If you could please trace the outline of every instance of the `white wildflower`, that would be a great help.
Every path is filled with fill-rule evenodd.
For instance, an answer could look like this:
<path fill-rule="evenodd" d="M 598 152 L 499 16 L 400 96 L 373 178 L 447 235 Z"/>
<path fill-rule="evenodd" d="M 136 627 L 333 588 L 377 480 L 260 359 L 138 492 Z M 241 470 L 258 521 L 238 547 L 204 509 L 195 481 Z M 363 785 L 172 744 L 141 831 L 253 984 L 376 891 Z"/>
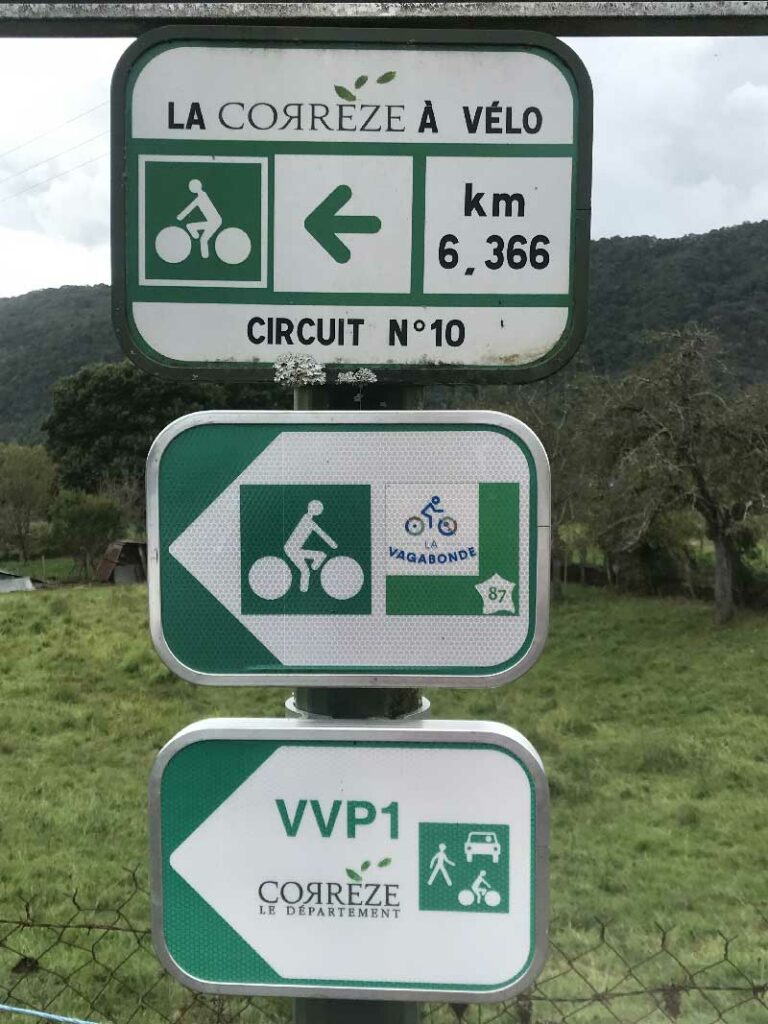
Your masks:
<path fill-rule="evenodd" d="M 340 372 L 337 376 L 337 384 L 349 384 L 362 386 L 377 383 L 377 377 L 375 373 L 367 369 L 359 369 L 355 371 L 348 371 Z"/>
<path fill-rule="evenodd" d="M 276 383 L 286 388 L 290 388 L 326 384 L 326 373 L 322 366 L 310 356 L 286 355 L 277 359 L 274 365 L 274 379 Z"/>

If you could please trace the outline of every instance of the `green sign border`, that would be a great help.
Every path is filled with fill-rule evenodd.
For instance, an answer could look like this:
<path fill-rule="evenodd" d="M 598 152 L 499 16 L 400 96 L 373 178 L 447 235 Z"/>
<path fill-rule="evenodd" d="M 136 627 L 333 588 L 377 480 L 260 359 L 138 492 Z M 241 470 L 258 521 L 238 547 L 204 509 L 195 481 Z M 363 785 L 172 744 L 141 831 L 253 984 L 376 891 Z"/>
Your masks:
<path fill-rule="evenodd" d="M 497 686 L 519 677 L 535 663 L 543 648 L 548 628 L 549 545 L 539 537 L 539 529 L 550 529 L 550 478 L 547 456 L 538 438 L 525 424 L 500 412 L 442 412 L 346 413 L 271 413 L 219 412 L 190 414 L 169 425 L 155 440 L 148 457 L 147 482 L 147 532 L 151 551 L 156 553 L 149 566 L 149 590 L 150 632 L 157 652 L 172 672 L 189 681 L 209 685 L 290 685 L 300 680 L 302 686 L 401 686 L 408 685 L 429 686 Z M 259 453 L 251 442 L 245 456 L 241 445 L 215 446 L 218 456 L 214 464 L 201 466 L 195 480 L 199 496 L 199 508 L 192 508 L 189 499 L 179 511 L 180 521 L 169 524 L 161 506 L 165 456 L 179 439 L 190 438 L 192 430 L 239 426 L 259 426 L 267 433 L 296 432 L 489 431 L 503 435 L 521 451 L 528 464 L 530 479 L 528 521 L 521 521 L 520 558 L 527 552 L 529 576 L 528 628 L 522 644 L 501 664 L 476 666 L 370 666 L 294 666 L 269 663 L 249 671 L 221 663 L 196 668 L 183 661 L 185 651 L 176 651 L 165 630 L 173 631 L 172 618 L 180 603 L 165 579 L 176 575 L 169 547 L 180 533 L 228 486 Z M 203 588 L 206 599 L 210 598 L 211 613 L 231 618 Z M 180 574 L 185 585 L 197 589 L 201 585 L 185 572 Z M 228 451 L 231 462 L 221 456 Z"/>
<path fill-rule="evenodd" d="M 433 722 L 380 726 L 318 726 L 311 722 L 273 719 L 213 720 L 198 722 L 176 735 L 158 754 L 151 773 L 149 791 L 150 853 L 153 939 L 158 956 L 168 971 L 184 984 L 198 991 L 250 995 L 305 995 L 337 993 L 367 998 L 412 999 L 416 995 L 431 999 L 460 994 L 482 1003 L 504 1000 L 532 983 L 545 961 L 548 915 L 548 840 L 549 812 L 548 783 L 538 754 L 519 733 L 501 724 L 477 722 Z M 226 776 L 227 792 L 220 794 L 224 800 L 280 746 L 327 746 L 381 748 L 385 746 L 490 749 L 513 758 L 526 773 L 531 795 L 530 841 L 532 862 L 531 871 L 529 955 L 518 973 L 494 985 L 471 985 L 448 982 L 387 982 L 281 977 L 255 950 L 252 957 L 265 979 L 259 982 L 203 977 L 188 972 L 174 958 L 168 934 L 173 916 L 187 928 L 193 915 L 206 911 L 197 893 L 184 883 L 177 886 L 169 861 L 171 853 L 222 801 L 197 811 L 192 826 L 180 830 L 170 824 L 165 808 L 168 797 L 164 776 L 178 755 L 191 747 L 210 742 L 237 742 L 261 745 L 249 767 Z M 243 945 L 241 938 L 211 909 L 214 943 Z M 170 914 L 165 902 L 169 889 L 179 903 Z M 215 966 L 204 973 L 215 973 Z"/>
<path fill-rule="evenodd" d="M 166 140 L 132 140 L 130 133 L 131 90 L 135 76 L 156 51 L 190 43 L 299 47 L 304 46 L 390 48 L 400 46 L 446 49 L 534 50 L 562 70 L 574 98 L 574 143 L 560 146 L 512 145 L 486 145 L 488 155 L 541 155 L 541 151 L 566 151 L 575 158 L 572 186 L 571 275 L 569 294 L 562 296 L 427 296 L 350 296 L 292 292 L 285 297 L 286 304 L 300 301 L 322 306 L 367 302 L 404 305 L 457 306 L 569 305 L 569 314 L 563 335 L 544 357 L 517 365 L 368 364 L 383 383 L 427 384 L 520 382 L 541 379 L 557 371 L 575 354 L 586 332 L 587 316 L 592 134 L 592 88 L 587 72 L 577 54 L 554 37 L 528 31 L 387 28 L 380 29 L 268 26 L 257 27 L 183 26 L 153 30 L 141 36 L 121 57 L 112 80 L 112 310 L 114 327 L 125 353 L 145 371 L 172 379 L 268 381 L 274 376 L 272 362 L 182 362 L 158 355 L 142 338 L 131 316 L 131 280 L 135 274 L 136 255 L 129 248 L 128 216 L 134 217 L 135 191 L 129 180 L 139 147 L 144 150 L 151 141 L 155 152 L 167 152 L 180 144 Z M 295 151 L 338 153 L 346 148 L 357 154 L 373 152 L 420 154 L 415 160 L 415 174 L 424 169 L 428 144 L 359 145 L 295 143 L 204 143 L 185 140 L 185 153 L 220 151 L 232 154 Z M 484 148 L 483 143 L 432 145 L 432 149 L 443 156 L 468 151 L 475 155 Z M 327 366 L 343 370 L 352 364 L 328 362 Z"/>

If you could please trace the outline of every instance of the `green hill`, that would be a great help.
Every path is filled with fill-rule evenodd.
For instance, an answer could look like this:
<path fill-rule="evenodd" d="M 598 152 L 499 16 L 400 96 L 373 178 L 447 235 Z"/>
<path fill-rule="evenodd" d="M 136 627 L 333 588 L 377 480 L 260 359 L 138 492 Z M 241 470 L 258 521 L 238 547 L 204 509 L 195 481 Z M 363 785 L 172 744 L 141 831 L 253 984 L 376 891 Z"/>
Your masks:
<path fill-rule="evenodd" d="M 646 331 L 678 327 L 693 320 L 710 327 L 721 335 L 731 370 L 741 381 L 754 383 L 768 380 L 768 220 L 674 239 L 659 239 L 647 236 L 603 239 L 592 243 L 591 262 L 590 326 L 581 357 L 591 369 L 612 373 L 624 370 L 638 360 L 638 341 Z"/>
<path fill-rule="evenodd" d="M 70 375 L 88 363 L 119 360 L 122 356 L 111 324 L 110 289 L 107 285 L 68 286 L 31 292 L 17 297 L 0 299 L 0 442 L 9 440 L 29 442 L 42 440 L 41 424 L 50 411 L 50 387 L 61 377 Z"/>
<path fill-rule="evenodd" d="M 650 330 L 679 326 L 694 320 L 721 333 L 735 377 L 747 383 L 768 380 L 768 220 L 675 239 L 658 239 L 646 236 L 602 239 L 593 243 L 589 331 L 577 365 L 603 372 L 620 372 L 637 361 L 642 336 Z M 33 292 L 14 298 L 0 298 L 0 440 L 41 440 L 41 426 L 50 409 L 50 385 L 88 363 L 119 360 L 122 356 L 111 326 L 109 285 L 71 286 Z"/>

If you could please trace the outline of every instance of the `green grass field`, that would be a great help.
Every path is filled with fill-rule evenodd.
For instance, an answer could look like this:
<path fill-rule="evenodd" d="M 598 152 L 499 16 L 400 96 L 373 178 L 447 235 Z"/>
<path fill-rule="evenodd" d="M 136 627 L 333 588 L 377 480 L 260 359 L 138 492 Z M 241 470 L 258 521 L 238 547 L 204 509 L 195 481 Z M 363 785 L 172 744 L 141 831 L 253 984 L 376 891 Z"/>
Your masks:
<path fill-rule="evenodd" d="M 35 578 L 53 581 L 68 582 L 80 580 L 82 576 L 82 570 L 72 557 L 64 556 L 54 556 L 34 558 L 27 561 L 9 560 L 0 561 L 0 570 L 22 576 L 30 576 Z"/>
<path fill-rule="evenodd" d="M 609 935 L 629 957 L 638 959 L 659 945 L 658 927 L 675 927 L 669 944 L 690 968 L 716 959 L 724 935 L 734 939 L 731 956 L 754 979 L 766 980 L 768 844 L 766 797 L 768 790 L 768 632 L 766 618 L 744 612 L 728 628 L 714 629 L 708 606 L 687 601 L 629 598 L 573 587 L 553 610 L 550 641 L 538 665 L 523 679 L 499 690 L 432 691 L 434 717 L 498 720 L 518 728 L 540 749 L 551 782 L 551 896 L 554 942 L 572 955 L 587 949 L 596 937 L 596 921 L 608 922 Z M 146 781 L 155 752 L 181 727 L 207 716 L 281 716 L 286 689 L 200 688 L 174 678 L 160 663 L 148 639 L 145 588 L 80 588 L 0 596 L 0 916 L 8 917 L 27 899 L 48 922 L 68 918 L 74 889 L 83 904 L 111 906 L 125 890 L 128 869 L 147 870 Z M 604 945 L 579 962 L 598 982 L 609 967 Z M 647 966 L 648 983 L 672 981 L 666 959 Z M 766 1019 L 766 1008 L 732 1017 L 739 1024 Z M 579 1021 L 604 1020 L 581 1013 Z"/>

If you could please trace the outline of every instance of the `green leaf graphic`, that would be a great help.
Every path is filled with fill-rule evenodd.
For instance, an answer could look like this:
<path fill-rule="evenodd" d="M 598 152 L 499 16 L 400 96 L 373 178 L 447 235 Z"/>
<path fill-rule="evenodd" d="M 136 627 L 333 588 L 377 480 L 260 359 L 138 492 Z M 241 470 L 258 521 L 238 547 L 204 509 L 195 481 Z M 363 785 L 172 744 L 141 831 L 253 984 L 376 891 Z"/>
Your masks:
<path fill-rule="evenodd" d="M 360 75 L 356 80 L 354 84 L 356 89 L 360 89 L 365 85 L 368 80 L 368 75 Z"/>
<path fill-rule="evenodd" d="M 383 74 L 376 79 L 377 83 L 381 84 L 385 84 L 391 82 L 396 76 L 396 71 L 390 71 Z"/>
<path fill-rule="evenodd" d="M 366 860 L 362 864 L 360 869 L 361 873 L 365 872 L 366 871 L 370 868 L 371 864 L 371 862 Z"/>
<path fill-rule="evenodd" d="M 346 871 L 347 876 L 354 881 L 358 882 L 362 882 L 362 878 L 358 873 L 352 869 L 347 868 Z"/>
<path fill-rule="evenodd" d="M 347 101 L 354 102 L 356 98 L 354 94 L 343 86 L 337 85 L 334 88 L 338 96 Z"/>
<path fill-rule="evenodd" d="M 386 857 L 378 862 L 377 866 L 381 868 L 382 867 L 388 867 L 392 862 L 392 858 Z"/>

